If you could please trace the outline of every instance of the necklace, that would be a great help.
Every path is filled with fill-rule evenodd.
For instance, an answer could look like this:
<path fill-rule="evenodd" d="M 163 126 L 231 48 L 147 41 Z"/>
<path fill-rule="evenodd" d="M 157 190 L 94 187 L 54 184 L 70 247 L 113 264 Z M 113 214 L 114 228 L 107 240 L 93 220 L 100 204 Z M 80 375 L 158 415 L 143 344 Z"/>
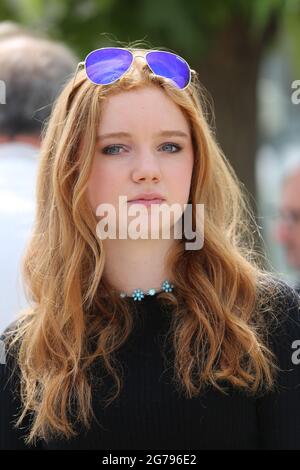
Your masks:
<path fill-rule="evenodd" d="M 136 301 L 141 301 L 146 295 L 150 296 L 154 296 L 156 294 L 160 292 L 160 291 L 153 288 L 152 288 L 145 292 L 140 289 L 135 289 L 130 296 L 131 297 Z M 172 292 L 174 287 L 173 283 L 172 285 L 168 280 L 165 280 L 162 285 L 161 287 L 162 291 L 167 292 Z M 124 298 L 128 296 L 125 292 L 120 292 L 120 297 Z"/>

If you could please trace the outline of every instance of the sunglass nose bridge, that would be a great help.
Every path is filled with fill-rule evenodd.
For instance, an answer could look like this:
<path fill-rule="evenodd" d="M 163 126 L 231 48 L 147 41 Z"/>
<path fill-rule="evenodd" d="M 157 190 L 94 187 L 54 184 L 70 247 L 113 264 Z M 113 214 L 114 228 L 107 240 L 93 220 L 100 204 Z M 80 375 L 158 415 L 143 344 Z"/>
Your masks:
<path fill-rule="evenodd" d="M 137 55 L 133 54 L 133 57 L 136 58 L 141 58 L 145 59 L 145 55 Z"/>
<path fill-rule="evenodd" d="M 134 63 L 135 59 L 143 59 L 143 68 L 146 67 L 152 71 L 152 70 L 146 58 L 146 55 L 136 55 L 132 53 L 133 57 L 132 65 Z"/>
<path fill-rule="evenodd" d="M 144 63 L 149 66 L 148 61 L 147 63 L 146 55 L 136 55 L 132 53 L 133 57 L 133 61 L 134 63 L 135 59 L 143 59 Z"/>

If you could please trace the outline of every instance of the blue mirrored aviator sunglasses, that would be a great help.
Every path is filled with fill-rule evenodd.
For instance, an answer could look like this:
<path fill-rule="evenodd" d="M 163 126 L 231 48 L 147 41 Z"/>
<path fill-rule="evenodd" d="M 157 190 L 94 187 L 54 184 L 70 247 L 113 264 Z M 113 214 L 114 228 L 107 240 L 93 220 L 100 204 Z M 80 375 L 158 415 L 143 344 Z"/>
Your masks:
<path fill-rule="evenodd" d="M 78 67 L 84 65 L 87 76 L 92 83 L 99 85 L 108 85 L 113 83 L 120 79 L 129 70 L 133 63 L 135 57 L 132 51 L 124 48 L 114 47 L 104 47 L 91 52 L 86 56 L 85 61 L 78 64 Z M 182 90 L 188 87 L 191 81 L 191 76 L 196 73 L 183 58 L 173 53 L 165 51 L 152 50 L 147 52 L 142 56 L 146 61 L 149 67 L 154 74 L 171 80 L 175 86 Z"/>

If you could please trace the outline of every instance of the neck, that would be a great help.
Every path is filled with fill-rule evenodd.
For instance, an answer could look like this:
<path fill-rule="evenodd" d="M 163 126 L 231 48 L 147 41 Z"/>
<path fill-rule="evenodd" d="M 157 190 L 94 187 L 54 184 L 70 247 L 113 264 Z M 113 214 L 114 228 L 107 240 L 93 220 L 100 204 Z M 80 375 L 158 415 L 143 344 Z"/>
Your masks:
<path fill-rule="evenodd" d="M 167 256 L 171 247 L 177 241 L 173 239 L 143 240 L 121 240 L 105 239 L 103 242 L 105 253 L 105 259 L 104 276 L 114 287 L 117 291 L 122 292 L 131 293 L 137 288 L 141 289 L 145 292 L 152 288 L 160 290 L 163 282 L 168 279 L 171 282 L 171 274 L 167 269 L 166 264 Z"/>
<path fill-rule="evenodd" d="M 23 143 L 31 145 L 36 147 L 39 148 L 41 143 L 41 138 L 37 135 L 36 135 L 16 134 L 18 135 L 10 136 L 4 135 L 0 135 L 0 144 L 13 143 Z"/>

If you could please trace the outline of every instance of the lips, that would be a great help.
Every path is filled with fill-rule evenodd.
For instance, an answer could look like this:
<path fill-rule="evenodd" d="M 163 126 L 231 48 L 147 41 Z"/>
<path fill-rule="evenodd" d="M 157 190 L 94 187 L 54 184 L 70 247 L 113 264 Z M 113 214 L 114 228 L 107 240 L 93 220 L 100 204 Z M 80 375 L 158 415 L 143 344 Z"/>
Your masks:
<path fill-rule="evenodd" d="M 165 200 L 161 199 L 140 199 L 136 200 L 128 201 L 129 204 L 142 204 L 146 206 L 150 206 L 152 204 L 160 204 Z"/>
<path fill-rule="evenodd" d="M 146 201 L 148 201 L 154 203 L 159 203 L 165 200 L 165 199 L 161 194 L 157 193 L 144 193 L 138 195 L 132 199 L 131 199 L 127 202 L 131 202 L 142 203 Z"/>

